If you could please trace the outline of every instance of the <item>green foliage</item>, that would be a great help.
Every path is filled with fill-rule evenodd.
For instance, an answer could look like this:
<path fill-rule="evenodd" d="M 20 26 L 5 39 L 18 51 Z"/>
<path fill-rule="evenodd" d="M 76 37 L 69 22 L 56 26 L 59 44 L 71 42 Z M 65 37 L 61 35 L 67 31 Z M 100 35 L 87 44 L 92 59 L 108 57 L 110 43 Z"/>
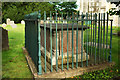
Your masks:
<path fill-rule="evenodd" d="M 2 21 L 5 22 L 6 22 L 6 19 L 9 18 L 12 20 L 13 20 L 17 23 L 18 23 L 22 20 L 23 20 L 25 15 L 28 14 L 29 14 L 36 11 L 41 10 L 41 15 L 43 19 L 43 14 L 45 10 L 47 14 L 45 15 L 49 15 L 50 12 L 48 12 L 53 10 L 53 5 L 47 2 L 4 2 L 2 5 L 2 13 L 3 17 Z"/>
<path fill-rule="evenodd" d="M 109 14 L 112 15 L 119 15 L 120 17 L 120 8 L 118 11 L 117 8 L 111 8 L 110 10 L 109 8 Z M 120 5 L 120 1 L 118 2 L 111 2 L 114 3 L 116 6 L 117 7 Z"/>
<path fill-rule="evenodd" d="M 61 12 L 63 12 L 64 16 L 62 17 L 66 18 L 67 14 L 67 11 L 70 16 L 72 15 L 72 12 L 78 12 L 75 10 L 77 7 L 77 6 L 76 2 L 55 2 L 51 4 L 55 5 L 54 6 L 54 10 L 58 12 L 58 16 L 59 14 L 61 17 Z"/>
<path fill-rule="evenodd" d="M 106 80 L 116 78 L 120 76 L 119 72 L 120 72 L 118 69 L 118 66 L 114 65 L 116 66 L 110 67 L 112 68 L 107 68 L 103 70 L 100 70 L 91 72 L 87 72 L 82 75 L 78 76 L 75 76 L 71 78 L 76 78 L 77 80 L 81 79 L 82 80 L 86 79 L 91 80 Z"/>
<path fill-rule="evenodd" d="M 63 9 L 61 11 L 65 13 L 65 12 L 69 12 L 67 13 L 72 14 L 72 12 L 76 12 L 76 10 L 73 10 L 77 8 L 76 2 L 64 2 L 60 4 L 59 3 L 60 9 Z"/>
<path fill-rule="evenodd" d="M 15 23 L 20 23 L 21 20 L 23 20 L 25 15 L 28 14 L 32 13 L 36 11 L 41 10 L 41 17 L 43 20 L 43 14 L 45 10 L 46 12 L 46 16 L 49 16 L 50 12 L 50 11 L 54 11 L 57 10 L 58 14 L 59 12 L 58 16 L 62 14 L 60 14 L 62 10 L 63 14 L 64 13 L 68 12 L 71 16 L 72 12 L 77 12 L 73 9 L 77 8 L 76 2 L 65 2 L 61 3 L 57 2 L 52 3 L 46 2 L 5 2 L 3 3 L 2 4 L 2 16 L 3 14 L 2 19 L 3 23 L 5 23 L 7 18 L 11 18 L 10 19 L 15 21 Z M 67 14 L 64 14 L 64 18 L 66 15 Z"/>

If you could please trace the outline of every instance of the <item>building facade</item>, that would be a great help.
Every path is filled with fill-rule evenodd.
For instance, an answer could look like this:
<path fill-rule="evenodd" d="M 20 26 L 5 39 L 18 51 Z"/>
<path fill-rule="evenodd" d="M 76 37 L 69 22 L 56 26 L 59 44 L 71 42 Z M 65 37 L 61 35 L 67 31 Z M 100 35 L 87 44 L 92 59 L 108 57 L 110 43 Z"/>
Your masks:
<path fill-rule="evenodd" d="M 108 12 L 110 8 L 115 8 L 119 9 L 118 6 L 117 8 L 115 4 L 111 4 L 110 2 L 107 2 L 107 0 L 80 0 L 80 7 L 79 10 L 81 15 L 82 11 L 84 13 L 104 13 Z M 113 26 L 120 26 L 119 23 L 119 19 L 120 17 L 117 15 L 112 15 L 114 16 L 109 16 L 109 19 L 113 19 Z"/>

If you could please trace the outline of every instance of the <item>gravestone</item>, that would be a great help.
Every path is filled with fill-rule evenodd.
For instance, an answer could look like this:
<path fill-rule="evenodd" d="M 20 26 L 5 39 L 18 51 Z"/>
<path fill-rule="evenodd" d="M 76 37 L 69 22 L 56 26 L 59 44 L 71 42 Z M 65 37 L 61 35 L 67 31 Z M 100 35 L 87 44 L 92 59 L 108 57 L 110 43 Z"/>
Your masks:
<path fill-rule="evenodd" d="M 25 21 L 23 20 L 22 19 L 21 24 L 25 24 Z"/>
<path fill-rule="evenodd" d="M 10 19 L 8 17 L 6 20 L 6 24 L 9 25 L 10 25 Z"/>
<path fill-rule="evenodd" d="M 8 50 L 9 49 L 8 38 L 8 31 L 7 30 L 2 28 L 3 27 L 0 27 L 0 31 L 2 31 L 2 50 Z"/>
<path fill-rule="evenodd" d="M 16 28 L 18 26 L 13 22 L 15 21 L 10 21 L 10 24 L 12 28 Z"/>
<path fill-rule="evenodd" d="M 6 24 L 4 23 L 3 22 L 2 27 L 6 27 Z"/>
<path fill-rule="evenodd" d="M 14 21 L 10 21 L 10 25 L 13 25 L 14 23 Z"/>

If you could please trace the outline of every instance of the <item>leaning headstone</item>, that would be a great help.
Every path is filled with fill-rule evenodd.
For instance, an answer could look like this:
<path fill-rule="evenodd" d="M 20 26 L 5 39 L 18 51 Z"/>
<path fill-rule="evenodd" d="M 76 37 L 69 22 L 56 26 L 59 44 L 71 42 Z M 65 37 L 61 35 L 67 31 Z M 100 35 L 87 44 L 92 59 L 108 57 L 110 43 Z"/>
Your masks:
<path fill-rule="evenodd" d="M 8 17 L 6 20 L 6 24 L 9 25 L 10 25 L 10 19 Z"/>
<path fill-rule="evenodd" d="M 6 27 L 6 24 L 4 23 L 3 22 L 2 27 Z"/>
<path fill-rule="evenodd" d="M 0 31 L 2 31 L 2 50 L 8 50 L 9 48 L 9 46 L 8 41 L 9 43 L 8 38 L 8 31 L 7 30 L 2 28 L 3 27 L 0 27 Z"/>
<path fill-rule="evenodd" d="M 10 25 L 13 25 L 14 23 L 14 21 L 10 21 Z"/>
<path fill-rule="evenodd" d="M 25 24 L 25 21 L 23 20 L 22 19 L 21 24 Z"/>

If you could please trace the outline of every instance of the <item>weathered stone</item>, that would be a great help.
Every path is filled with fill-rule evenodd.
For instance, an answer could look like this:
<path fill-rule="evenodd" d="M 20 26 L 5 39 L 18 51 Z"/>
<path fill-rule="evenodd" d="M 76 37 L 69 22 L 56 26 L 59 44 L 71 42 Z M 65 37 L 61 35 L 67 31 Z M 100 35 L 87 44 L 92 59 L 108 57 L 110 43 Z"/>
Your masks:
<path fill-rule="evenodd" d="M 10 25 L 10 19 L 8 17 L 6 20 L 6 24 L 9 25 Z"/>
<path fill-rule="evenodd" d="M 14 21 L 10 21 L 10 25 L 13 25 L 14 23 Z"/>
<path fill-rule="evenodd" d="M 73 50 L 74 50 L 73 55 L 74 53 L 73 59 L 74 57 L 74 62 L 76 62 L 76 44 L 78 44 L 78 62 L 81 62 L 81 57 L 80 58 L 81 54 L 81 31 L 79 28 L 78 32 L 79 36 L 78 34 L 78 43 L 76 43 L 76 30 L 75 28 L 73 35 L 74 35 L 73 40 L 74 46 L 73 44 L 74 49 Z M 58 28 L 59 30 L 57 32 L 57 54 L 58 64 L 61 64 L 61 59 L 62 61 L 61 56 L 62 54 L 61 49 L 62 51 L 61 43 L 61 39 L 62 41 L 61 36 L 61 25 L 58 24 Z M 53 28 L 52 33 L 52 65 L 56 65 L 56 32 L 54 28 L 56 26 L 52 25 L 52 30 Z M 50 50 L 50 30 L 47 26 L 49 25 L 46 25 L 46 54 L 47 60 L 50 64 L 51 62 L 51 58 L 50 53 L 51 55 Z M 66 64 L 67 60 L 67 31 L 65 28 L 63 31 L 63 64 Z M 68 35 L 68 45 L 69 59 L 69 63 L 72 63 L 72 30 L 70 29 L 69 28 Z M 44 41 L 45 43 L 44 36 L 44 26 L 43 28 L 41 24 L 41 49 L 43 57 L 45 55 L 44 50 L 45 52 L 44 47 Z M 86 61 L 86 54 L 84 48 L 83 51 L 83 58 L 82 60 L 85 61 Z M 88 54 L 88 58 L 89 60 L 89 56 Z M 64 27 L 66 27 L 65 24 Z"/>
<path fill-rule="evenodd" d="M 8 31 L 7 30 L 2 28 L 1 26 L 0 28 L 2 31 L 2 50 L 8 50 L 9 49 L 8 38 Z"/>
<path fill-rule="evenodd" d="M 25 24 L 25 21 L 23 20 L 22 19 L 21 24 Z"/>
<path fill-rule="evenodd" d="M 6 27 L 6 24 L 4 23 L 3 22 L 2 27 Z"/>

